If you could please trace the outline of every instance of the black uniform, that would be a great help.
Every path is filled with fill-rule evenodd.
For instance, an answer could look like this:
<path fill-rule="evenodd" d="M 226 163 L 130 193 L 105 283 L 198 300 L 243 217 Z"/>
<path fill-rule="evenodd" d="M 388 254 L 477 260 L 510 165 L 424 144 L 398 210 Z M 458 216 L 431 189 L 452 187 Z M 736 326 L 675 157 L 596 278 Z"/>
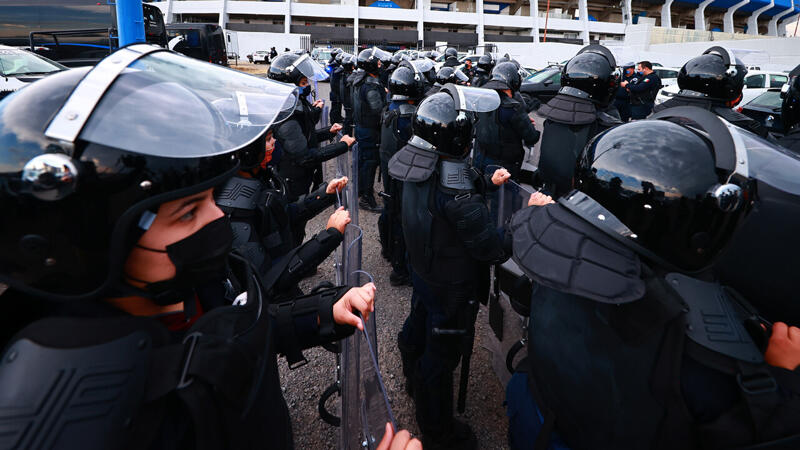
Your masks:
<path fill-rule="evenodd" d="M 474 165 L 484 172 L 488 165 L 497 165 L 506 168 L 515 180 L 519 175 L 525 154 L 524 146 L 532 147 L 539 141 L 540 133 L 529 119 L 526 106 L 518 92 L 512 98 L 501 92 L 501 106 L 493 112 L 477 113 Z"/>
<path fill-rule="evenodd" d="M 631 119 L 635 120 L 644 119 L 652 112 L 655 99 L 662 86 L 660 78 L 655 72 L 645 75 L 636 75 L 626 87 L 630 93 L 631 115 Z"/>
<path fill-rule="evenodd" d="M 404 370 L 411 371 L 406 365 L 416 360 L 416 371 L 411 374 L 418 421 L 425 436 L 435 437 L 453 432 L 453 384 L 452 373 L 464 353 L 462 349 L 465 344 L 471 348 L 472 334 L 468 331 L 474 326 L 477 310 L 477 302 L 483 295 L 480 280 L 484 278 L 487 264 L 505 260 L 499 235 L 490 219 L 488 210 L 471 177 L 465 175 L 471 171 L 464 160 L 440 160 L 433 169 L 418 172 L 406 164 L 414 158 L 437 158 L 422 141 L 415 137 L 390 161 L 389 170 L 393 178 L 403 181 L 402 205 L 403 227 L 414 286 L 413 310 L 406 322 L 399 341 L 404 360 Z M 460 330 L 465 334 L 461 337 L 435 333 L 435 329 Z"/>
<path fill-rule="evenodd" d="M 383 115 L 381 133 L 380 156 L 381 171 L 385 192 L 389 197 L 384 199 L 384 208 L 379 219 L 379 225 L 382 247 L 386 256 L 391 263 L 395 274 L 407 280 L 409 275 L 407 266 L 405 242 L 402 229 L 401 213 L 402 195 L 402 182 L 395 180 L 390 176 L 388 166 L 391 157 L 404 146 L 411 137 L 411 119 L 416 108 L 414 105 L 405 100 L 391 101 Z"/>
<path fill-rule="evenodd" d="M 673 107 L 684 106 L 693 106 L 702 108 L 710 111 L 734 125 L 738 126 L 762 137 L 767 137 L 769 133 L 763 124 L 745 115 L 733 110 L 722 101 L 717 101 L 697 92 L 686 90 L 682 90 L 674 97 L 654 107 L 653 112 L 659 112 Z"/>
<path fill-rule="evenodd" d="M 617 90 L 613 105 L 618 112 L 622 122 L 628 122 L 631 117 L 631 101 L 630 94 L 626 88 L 620 86 Z M 633 79 L 634 75 L 629 76 L 623 75 L 621 80 L 629 82 Z"/>
<path fill-rule="evenodd" d="M 546 119 L 543 125 L 543 137 L 540 149 L 540 158 L 538 168 L 538 175 L 554 197 L 560 196 L 572 189 L 572 180 L 576 160 L 585 146 L 594 136 L 607 129 L 621 123 L 613 106 L 602 109 L 589 99 L 560 93 L 539 108 L 538 114 Z"/>
<path fill-rule="evenodd" d="M 359 145 L 359 168 L 358 189 L 359 195 L 365 195 L 370 196 L 374 195 L 374 183 L 376 171 L 379 165 L 380 122 L 381 118 L 381 113 L 386 104 L 386 97 L 384 87 L 380 82 L 378 78 L 370 75 L 365 72 L 359 72 L 353 75 L 352 90 L 353 114 L 355 129 L 355 136 Z"/>
<path fill-rule="evenodd" d="M 457 67 L 462 64 L 458 61 L 458 58 L 453 56 L 448 56 L 445 60 L 443 64 L 443 67 Z"/>
<path fill-rule="evenodd" d="M 332 72 L 330 76 L 330 99 L 331 103 L 329 116 L 330 118 L 330 123 L 342 123 L 343 119 L 342 112 L 342 107 L 343 101 L 341 96 L 342 88 L 344 81 L 344 70 L 341 66 L 337 66 Z"/>
<path fill-rule="evenodd" d="M 348 147 L 346 143 L 340 142 L 320 147 L 320 143 L 333 137 L 328 128 L 314 129 L 322 110 L 311 106 L 305 98 L 301 97 L 294 112 L 290 118 L 275 127 L 276 149 L 282 153 L 278 172 L 286 180 L 287 188 L 287 199 L 293 203 L 309 192 L 313 182 L 314 170 L 318 165 L 347 151 Z M 299 222 L 293 223 L 294 244 L 299 246 L 302 242 L 305 232 L 305 222 Z"/>
<path fill-rule="evenodd" d="M 306 222 L 328 207 L 334 204 L 337 196 L 326 194 L 327 182 L 308 195 L 301 196 L 297 201 L 289 203 L 283 193 L 258 178 L 246 178 L 237 175 L 215 192 L 215 202 L 230 217 L 233 234 L 233 248 L 251 262 L 262 277 L 295 247 L 292 224 Z M 342 243 L 343 235 L 333 227 L 318 233 L 301 245 L 294 257 L 296 261 L 289 263 L 287 270 L 275 284 L 276 292 L 284 293 L 297 292 L 296 285 L 301 276 L 313 270 Z M 276 173 L 272 173 L 271 180 L 280 176 Z M 271 166 L 267 166 L 266 171 L 275 171 Z"/>
<path fill-rule="evenodd" d="M 784 147 L 795 152 L 796 153 L 800 154 L 800 127 L 795 127 L 788 132 L 784 137 L 778 140 L 778 143 Z"/>
<path fill-rule="evenodd" d="M 490 74 L 482 70 L 477 69 L 474 75 L 471 80 L 470 85 L 476 87 L 480 87 L 491 79 Z"/>
<path fill-rule="evenodd" d="M 354 135 L 353 114 L 352 89 L 352 83 L 354 76 L 357 72 L 353 71 L 347 71 L 346 68 L 342 76 L 343 82 L 341 83 L 340 98 L 341 98 L 344 111 L 343 124 L 343 128 L 342 133 L 353 136 Z"/>

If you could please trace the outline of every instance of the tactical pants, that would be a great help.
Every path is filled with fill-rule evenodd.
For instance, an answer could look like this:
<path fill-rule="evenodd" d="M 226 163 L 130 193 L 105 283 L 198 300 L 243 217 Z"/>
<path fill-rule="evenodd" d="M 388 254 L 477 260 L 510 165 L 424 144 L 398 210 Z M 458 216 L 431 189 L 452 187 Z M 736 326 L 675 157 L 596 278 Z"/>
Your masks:
<path fill-rule="evenodd" d="M 343 123 L 342 106 L 342 102 L 338 101 L 331 101 L 330 109 L 329 118 L 331 124 L 339 123 Z"/>
<path fill-rule="evenodd" d="M 380 163 L 381 176 L 383 181 L 384 191 L 390 197 L 383 200 L 384 206 L 379 217 L 378 224 L 382 252 L 391 264 L 394 272 L 403 275 L 409 274 L 406 253 L 406 249 L 402 226 L 401 202 L 402 182 L 392 180 L 388 172 L 388 162 L 382 157 Z"/>
<path fill-rule="evenodd" d="M 414 379 L 414 395 L 416 403 L 416 417 L 423 434 L 431 436 L 442 436 L 452 431 L 453 423 L 453 372 L 460 360 L 464 339 L 474 339 L 473 335 L 466 338 L 460 335 L 434 333 L 434 329 L 447 330 L 462 329 L 465 324 L 465 318 L 459 315 L 468 314 L 467 302 L 475 296 L 474 287 L 470 284 L 441 288 L 428 285 L 418 277 L 412 277 L 414 290 L 426 313 L 424 350 L 417 364 Z M 468 319 L 474 324 L 475 316 Z"/>
<path fill-rule="evenodd" d="M 513 450 L 531 449 L 535 447 L 537 438 L 543 426 L 543 415 L 533 398 L 528 384 L 529 380 L 527 372 L 514 372 L 506 388 L 506 412 L 509 419 L 508 434 L 508 445 Z M 550 435 L 548 450 L 570 450 L 554 430 Z"/>
<path fill-rule="evenodd" d="M 622 122 L 628 122 L 631 117 L 631 105 L 629 99 L 615 99 L 614 103 L 614 107 L 618 110 Z"/>
<path fill-rule="evenodd" d="M 376 171 L 379 165 L 379 153 L 380 131 L 379 129 L 368 128 L 355 126 L 355 136 L 358 143 L 358 195 L 374 195 L 374 186 Z"/>
<path fill-rule="evenodd" d="M 638 120 L 645 119 L 652 111 L 654 104 L 650 103 L 647 104 L 631 105 L 631 120 Z"/>
<path fill-rule="evenodd" d="M 398 338 L 398 343 L 402 357 L 403 369 L 404 375 L 409 379 L 413 379 L 416 371 L 417 364 L 425 349 L 426 331 L 427 318 L 428 314 L 424 304 L 420 299 L 420 295 L 418 290 L 414 288 L 411 299 L 411 308 L 409 314 L 404 323 Z M 412 270 L 411 273 L 412 284 L 419 287 L 423 282 Z"/>

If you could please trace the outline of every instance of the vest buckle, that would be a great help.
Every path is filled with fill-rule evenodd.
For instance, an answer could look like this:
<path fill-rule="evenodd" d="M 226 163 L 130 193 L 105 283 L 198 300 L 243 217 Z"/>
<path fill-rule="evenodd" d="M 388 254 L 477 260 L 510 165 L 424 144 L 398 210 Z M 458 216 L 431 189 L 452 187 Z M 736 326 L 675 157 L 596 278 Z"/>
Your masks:
<path fill-rule="evenodd" d="M 777 383 L 770 373 L 766 369 L 762 369 L 749 374 L 738 373 L 736 377 L 737 382 L 741 390 L 745 393 L 751 395 L 756 395 L 768 393 L 776 391 L 778 387 Z"/>
<path fill-rule="evenodd" d="M 192 332 L 185 336 L 182 342 L 184 345 L 189 341 L 189 348 L 185 358 L 181 375 L 176 389 L 182 389 L 191 385 L 194 381 L 194 377 L 189 376 L 188 372 L 198 341 L 203 334 L 199 332 Z"/>

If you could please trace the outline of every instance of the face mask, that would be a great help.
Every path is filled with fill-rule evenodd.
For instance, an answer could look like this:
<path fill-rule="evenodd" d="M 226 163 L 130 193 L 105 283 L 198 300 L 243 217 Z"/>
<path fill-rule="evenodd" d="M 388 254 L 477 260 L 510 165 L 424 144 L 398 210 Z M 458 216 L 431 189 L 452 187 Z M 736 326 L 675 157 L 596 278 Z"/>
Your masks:
<path fill-rule="evenodd" d="M 302 86 L 300 94 L 305 97 L 307 97 L 311 92 L 311 87 L 312 86 L 308 85 L 303 87 Z"/>
<path fill-rule="evenodd" d="M 161 253 L 166 253 L 176 268 L 176 275 L 173 279 L 147 283 L 145 289 L 153 295 L 153 300 L 160 305 L 169 305 L 183 301 L 179 293 L 189 290 L 212 281 L 219 280 L 226 276 L 227 256 L 232 247 L 233 237 L 231 226 L 228 216 L 224 216 L 209 223 L 193 234 L 181 240 L 167 246 L 165 251 L 145 247 L 137 244 L 136 246 L 145 250 Z M 133 278 L 127 277 L 136 281 L 144 281 Z"/>
<path fill-rule="evenodd" d="M 638 76 L 643 76 L 643 72 L 639 71 L 637 71 L 636 74 Z"/>

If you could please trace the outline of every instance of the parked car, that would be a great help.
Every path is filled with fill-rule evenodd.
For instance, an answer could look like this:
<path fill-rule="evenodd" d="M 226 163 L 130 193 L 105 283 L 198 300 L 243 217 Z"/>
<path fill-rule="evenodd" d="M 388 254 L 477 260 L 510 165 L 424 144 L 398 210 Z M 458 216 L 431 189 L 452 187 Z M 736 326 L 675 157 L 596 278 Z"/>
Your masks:
<path fill-rule="evenodd" d="M 777 72 L 755 71 L 749 71 L 744 80 L 744 88 L 742 92 L 742 99 L 739 104 L 742 105 L 746 104 L 772 87 L 780 89 L 788 80 L 788 75 L 785 73 Z M 655 103 L 659 104 L 676 95 L 680 90 L 676 82 L 675 84 L 661 89 L 658 94 Z"/>
<path fill-rule="evenodd" d="M 54 73 L 67 69 L 67 67 L 56 62 L 28 51 L 8 46 L 0 45 L 0 99 L 23 87 L 28 84 Z"/>
<path fill-rule="evenodd" d="M 658 75 L 662 82 L 663 87 L 670 86 L 677 83 L 677 78 L 680 68 L 654 67 L 654 72 Z"/>
<path fill-rule="evenodd" d="M 780 96 L 780 89 L 775 88 L 771 88 L 759 95 L 743 106 L 736 108 L 738 111 L 760 122 L 773 134 L 777 136 L 781 136 L 785 133 L 782 121 L 781 110 L 782 100 Z"/>
<path fill-rule="evenodd" d="M 247 55 L 249 62 L 257 64 L 266 64 L 270 62 L 270 56 L 269 58 L 270 52 L 268 51 L 257 51 L 252 54 Z"/>
<path fill-rule="evenodd" d="M 532 99 L 536 99 L 542 103 L 546 103 L 556 95 L 561 87 L 561 66 L 550 66 L 532 74 L 523 80 L 520 91 L 523 96 L 527 96 Z"/>

